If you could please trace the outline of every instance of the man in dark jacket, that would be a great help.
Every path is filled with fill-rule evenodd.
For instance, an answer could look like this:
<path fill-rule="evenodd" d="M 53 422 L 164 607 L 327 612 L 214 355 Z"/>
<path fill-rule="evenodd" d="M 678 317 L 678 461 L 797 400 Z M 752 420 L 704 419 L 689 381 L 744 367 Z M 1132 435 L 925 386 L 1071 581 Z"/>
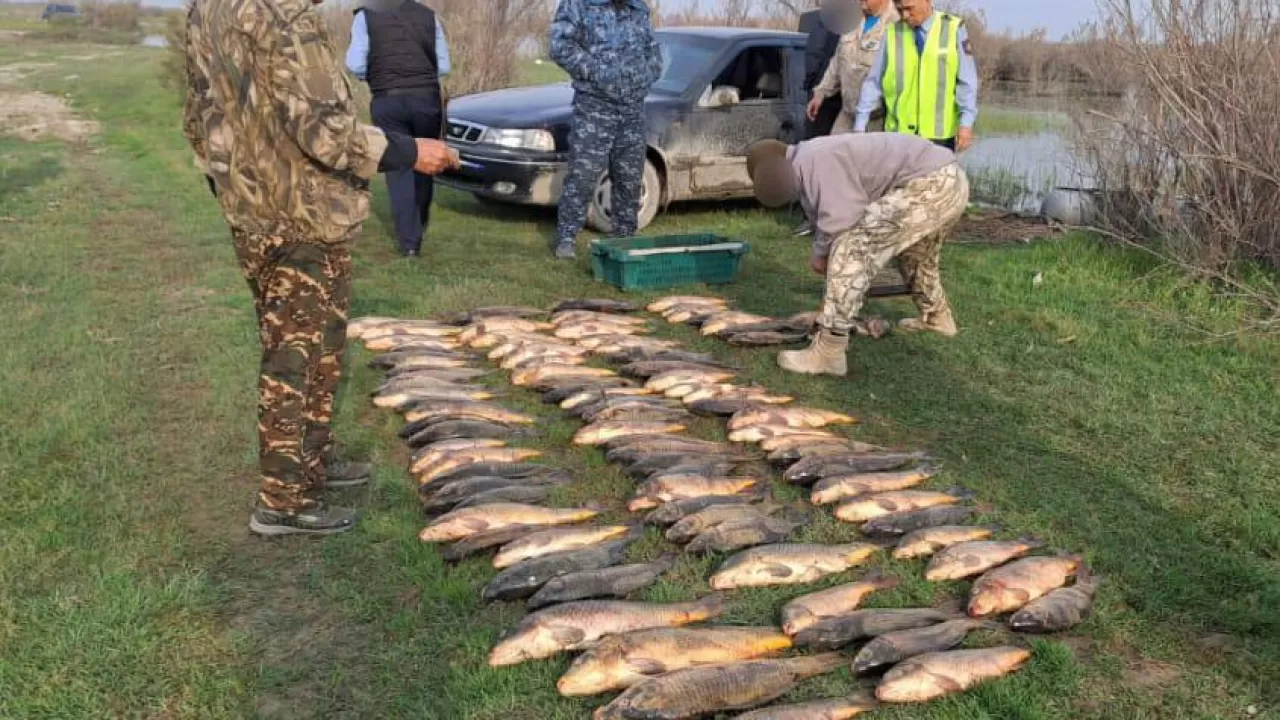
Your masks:
<path fill-rule="evenodd" d="M 371 116 L 376 125 L 386 131 L 418 137 L 440 138 L 443 119 L 440 80 L 449 70 L 448 50 L 442 30 L 433 11 L 415 0 L 367 0 L 355 11 L 346 63 L 351 72 L 369 84 L 372 94 Z M 417 258 L 429 218 L 435 183 L 431 177 L 409 171 L 386 172 L 394 226 L 400 254 Z"/>
<path fill-rule="evenodd" d="M 573 259 L 576 237 L 584 226 L 591 196 L 606 169 L 612 184 L 612 236 L 624 237 L 636 233 L 642 192 L 646 144 L 644 102 L 649 90 L 662 74 L 661 50 L 653 35 L 649 9 L 644 0 L 560 0 L 551 30 L 550 57 L 572 77 L 574 92 L 570 166 L 559 203 L 556 258 Z"/>
<path fill-rule="evenodd" d="M 827 1 L 822 9 L 814 9 L 801 14 L 797 31 L 808 36 L 805 60 L 804 90 L 807 96 L 811 96 L 814 88 L 820 84 L 830 62 L 837 50 L 841 34 L 837 29 L 829 28 L 826 21 L 833 15 L 828 7 L 835 4 Z M 842 108 L 841 95 L 835 94 L 825 100 L 815 118 L 806 122 L 806 139 L 828 135 Z"/>

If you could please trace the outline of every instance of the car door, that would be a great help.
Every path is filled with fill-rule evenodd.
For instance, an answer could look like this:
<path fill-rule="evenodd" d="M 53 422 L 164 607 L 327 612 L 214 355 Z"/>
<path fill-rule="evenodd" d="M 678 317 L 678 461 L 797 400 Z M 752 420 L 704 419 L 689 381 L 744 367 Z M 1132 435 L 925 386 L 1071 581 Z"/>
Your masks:
<path fill-rule="evenodd" d="M 799 140 L 800 126 L 794 104 L 796 69 L 790 47 L 774 42 L 763 41 L 739 45 L 721 59 L 712 80 L 705 85 L 686 120 L 687 128 L 680 132 L 681 140 L 671 155 L 680 166 L 689 168 L 690 194 L 693 198 L 709 199 L 749 196 L 753 185 L 746 171 L 746 152 L 752 144 L 763 139 L 779 139 L 791 144 Z"/>

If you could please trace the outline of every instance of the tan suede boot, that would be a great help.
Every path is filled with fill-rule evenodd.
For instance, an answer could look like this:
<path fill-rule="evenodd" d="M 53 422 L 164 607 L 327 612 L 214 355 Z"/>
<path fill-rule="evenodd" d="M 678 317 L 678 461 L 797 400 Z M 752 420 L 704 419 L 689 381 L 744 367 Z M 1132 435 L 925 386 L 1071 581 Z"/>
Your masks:
<path fill-rule="evenodd" d="M 779 354 L 778 363 L 785 370 L 803 374 L 843 376 L 847 375 L 847 353 L 849 342 L 849 336 L 836 336 L 825 330 L 819 330 L 808 349 L 800 351 L 786 351 Z"/>
<path fill-rule="evenodd" d="M 907 318 L 900 321 L 899 326 L 902 330 L 910 332 L 931 331 L 949 337 L 955 336 L 959 331 L 951 309 L 948 307 L 938 312 L 933 313 L 917 318 Z"/>

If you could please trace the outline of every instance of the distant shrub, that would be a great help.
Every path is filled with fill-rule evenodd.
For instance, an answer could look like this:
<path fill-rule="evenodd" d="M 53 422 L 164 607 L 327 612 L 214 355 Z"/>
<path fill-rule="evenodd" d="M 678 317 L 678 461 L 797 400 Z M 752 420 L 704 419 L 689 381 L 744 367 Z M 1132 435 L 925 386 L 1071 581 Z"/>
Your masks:
<path fill-rule="evenodd" d="M 85 0 L 80 7 L 84 20 L 84 24 L 91 28 L 130 32 L 135 32 L 141 29 L 142 6 L 138 0 Z"/>

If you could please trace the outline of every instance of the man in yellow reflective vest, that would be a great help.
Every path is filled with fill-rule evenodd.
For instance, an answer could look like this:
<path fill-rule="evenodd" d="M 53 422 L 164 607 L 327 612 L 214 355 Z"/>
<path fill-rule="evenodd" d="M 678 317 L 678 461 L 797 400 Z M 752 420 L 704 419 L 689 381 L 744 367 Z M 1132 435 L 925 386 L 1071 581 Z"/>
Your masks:
<path fill-rule="evenodd" d="M 902 19 L 890 27 L 885 41 L 862 86 L 854 124 L 854 132 L 865 132 L 873 113 L 884 107 L 886 131 L 917 135 L 958 152 L 964 152 L 973 142 L 973 126 L 977 119 L 978 75 L 964 22 L 960 17 L 934 9 L 932 0 L 893 0 Z"/>

